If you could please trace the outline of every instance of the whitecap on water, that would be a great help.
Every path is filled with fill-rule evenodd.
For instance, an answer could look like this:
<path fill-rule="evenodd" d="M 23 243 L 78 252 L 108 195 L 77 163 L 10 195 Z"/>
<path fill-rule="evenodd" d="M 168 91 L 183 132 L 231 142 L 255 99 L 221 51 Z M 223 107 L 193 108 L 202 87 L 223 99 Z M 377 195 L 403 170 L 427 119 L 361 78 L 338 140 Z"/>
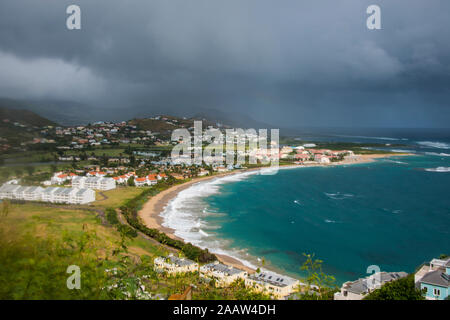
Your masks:
<path fill-rule="evenodd" d="M 386 159 L 383 161 L 387 162 L 399 164 L 403 164 L 407 165 L 408 163 L 396 160 Z"/>
<path fill-rule="evenodd" d="M 416 142 L 420 145 L 426 147 L 436 148 L 441 149 L 450 149 L 450 144 L 448 143 L 441 142 L 425 141 L 418 141 L 420 142 Z"/>
<path fill-rule="evenodd" d="M 329 197 L 331 199 L 337 200 L 341 200 L 351 198 L 355 196 L 352 194 L 347 193 L 341 194 L 340 192 L 336 193 L 326 193 L 325 191 L 325 195 Z"/>
<path fill-rule="evenodd" d="M 402 210 L 398 209 L 393 209 L 383 208 L 383 211 L 395 214 L 399 214 L 403 212 Z"/>
<path fill-rule="evenodd" d="M 450 167 L 439 167 L 435 168 L 429 168 L 425 169 L 425 171 L 434 172 L 439 172 L 443 173 L 446 172 L 450 172 Z"/>
<path fill-rule="evenodd" d="M 446 153 L 442 153 L 430 152 L 425 152 L 426 155 L 439 156 L 446 157 L 450 157 L 450 154 Z"/>
<path fill-rule="evenodd" d="M 389 151 L 399 153 L 415 153 L 417 152 L 413 150 L 403 149 L 392 149 Z"/>
<path fill-rule="evenodd" d="M 329 219 L 325 219 L 324 222 L 327 223 L 340 224 L 343 222 L 334 220 Z"/>

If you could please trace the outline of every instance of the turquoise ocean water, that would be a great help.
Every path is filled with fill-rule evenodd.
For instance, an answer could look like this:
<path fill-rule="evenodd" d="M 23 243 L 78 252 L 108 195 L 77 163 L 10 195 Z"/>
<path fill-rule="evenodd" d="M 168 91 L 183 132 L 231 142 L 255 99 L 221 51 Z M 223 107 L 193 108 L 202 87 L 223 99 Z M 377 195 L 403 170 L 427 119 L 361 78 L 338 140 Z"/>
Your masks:
<path fill-rule="evenodd" d="M 302 253 L 313 253 L 324 262 L 324 271 L 336 277 L 339 283 L 366 275 L 366 268 L 371 265 L 378 265 L 384 271 L 400 271 L 413 272 L 418 265 L 444 253 L 450 254 L 450 155 L 431 146 L 417 146 L 411 150 L 418 155 L 381 159 L 372 163 L 331 167 L 316 167 L 279 170 L 276 175 L 257 175 L 245 174 L 199 184 L 184 191 L 168 205 L 164 214 L 166 225 L 175 229 L 178 235 L 198 245 L 210 248 L 217 253 L 227 253 L 254 266 L 260 266 L 263 257 L 266 262 L 266 267 L 301 277 L 302 273 L 299 268 L 304 260 Z"/>

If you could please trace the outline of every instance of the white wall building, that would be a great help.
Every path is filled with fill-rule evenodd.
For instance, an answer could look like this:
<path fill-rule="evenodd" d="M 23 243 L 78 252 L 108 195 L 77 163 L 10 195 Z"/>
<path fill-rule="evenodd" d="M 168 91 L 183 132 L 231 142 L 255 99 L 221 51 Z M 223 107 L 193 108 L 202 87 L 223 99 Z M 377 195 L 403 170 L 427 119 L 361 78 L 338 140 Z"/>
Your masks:
<path fill-rule="evenodd" d="M 32 186 L 30 187 L 29 187 L 23 192 L 24 200 L 31 201 L 40 201 L 42 196 L 42 193 L 44 190 L 45 189 L 39 186 Z"/>
<path fill-rule="evenodd" d="M 20 185 L 12 184 L 5 184 L 0 187 L 0 198 L 3 199 L 14 199 L 15 193 L 16 190 L 20 188 Z"/>
<path fill-rule="evenodd" d="M 321 163 L 330 163 L 330 159 L 327 156 L 319 154 L 316 154 L 314 158 L 315 161 Z"/>
<path fill-rule="evenodd" d="M 41 195 L 41 201 L 46 202 L 53 202 L 53 193 L 58 189 L 60 189 L 57 187 L 47 187 L 49 188 L 45 188 Z"/>
<path fill-rule="evenodd" d="M 72 187 L 81 188 L 89 188 L 99 190 L 108 190 L 115 189 L 116 187 L 116 183 L 114 179 L 112 178 L 100 177 L 96 177 L 92 176 L 90 177 L 76 177 L 72 179 Z"/>
<path fill-rule="evenodd" d="M 193 272 L 197 271 L 198 267 L 197 263 L 191 260 L 185 258 L 181 258 L 177 257 L 170 253 L 167 257 L 158 257 L 154 259 L 154 266 L 157 271 L 166 272 L 169 274 L 185 273 L 189 272 Z"/>
<path fill-rule="evenodd" d="M 278 274 L 270 271 L 262 271 L 262 272 L 250 275 L 245 279 L 245 285 L 250 288 L 258 292 L 263 292 L 269 294 L 278 299 L 285 297 L 296 291 L 297 288 L 300 284 L 299 280 L 283 275 Z"/>
<path fill-rule="evenodd" d="M 247 272 L 243 270 L 229 266 L 228 266 L 217 261 L 204 265 L 200 267 L 200 275 L 205 278 L 213 279 L 216 281 L 214 285 L 221 287 L 229 285 L 238 279 L 243 279 L 247 276 Z"/>
<path fill-rule="evenodd" d="M 44 188 L 37 186 L 31 186 L 9 185 L 5 184 L 0 187 L 0 199 L 24 200 L 29 201 L 39 201 L 55 203 L 80 204 L 86 204 L 95 201 L 95 191 L 91 189 L 85 188 L 80 189 L 78 188 L 70 188 L 54 187 Z"/>

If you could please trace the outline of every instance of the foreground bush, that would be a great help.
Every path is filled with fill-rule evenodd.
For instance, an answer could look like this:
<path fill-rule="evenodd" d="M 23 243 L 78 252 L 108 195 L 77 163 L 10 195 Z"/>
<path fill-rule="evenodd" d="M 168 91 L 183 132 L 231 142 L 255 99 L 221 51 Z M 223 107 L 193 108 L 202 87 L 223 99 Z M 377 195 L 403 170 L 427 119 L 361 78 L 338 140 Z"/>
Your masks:
<path fill-rule="evenodd" d="M 401 279 L 390 282 L 384 285 L 379 289 L 375 290 L 367 295 L 363 300 L 423 300 L 425 299 L 422 295 L 421 291 L 415 288 L 414 279 L 414 274 L 411 274 L 406 277 Z"/>

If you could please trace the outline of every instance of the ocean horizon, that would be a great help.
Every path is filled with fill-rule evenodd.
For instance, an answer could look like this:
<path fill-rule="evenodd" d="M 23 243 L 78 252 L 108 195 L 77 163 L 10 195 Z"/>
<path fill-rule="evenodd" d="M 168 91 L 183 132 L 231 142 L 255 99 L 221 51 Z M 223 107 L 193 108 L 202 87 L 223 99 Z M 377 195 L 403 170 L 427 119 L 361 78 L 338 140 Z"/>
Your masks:
<path fill-rule="evenodd" d="M 162 214 L 164 226 L 174 229 L 176 235 L 194 244 L 217 253 L 231 256 L 254 268 L 263 267 L 301 278 L 306 275 L 299 268 L 304 261 L 303 253 L 312 254 L 323 261 L 324 272 L 336 277 L 338 284 L 366 276 L 367 266 L 376 265 L 383 271 L 399 271 L 412 272 L 421 264 L 441 254 L 450 252 L 450 199 L 447 194 L 450 183 L 450 139 L 441 138 L 433 140 L 429 137 L 411 139 L 407 137 L 347 135 L 343 138 L 332 135 L 329 139 L 343 139 L 354 141 L 363 139 L 386 143 L 386 150 L 411 153 L 416 155 L 384 158 L 369 163 L 324 167 L 281 168 L 276 175 L 260 175 L 255 172 L 246 172 L 198 183 L 183 191 L 170 201 Z M 401 150 L 390 150 L 390 143 L 406 144 Z"/>

